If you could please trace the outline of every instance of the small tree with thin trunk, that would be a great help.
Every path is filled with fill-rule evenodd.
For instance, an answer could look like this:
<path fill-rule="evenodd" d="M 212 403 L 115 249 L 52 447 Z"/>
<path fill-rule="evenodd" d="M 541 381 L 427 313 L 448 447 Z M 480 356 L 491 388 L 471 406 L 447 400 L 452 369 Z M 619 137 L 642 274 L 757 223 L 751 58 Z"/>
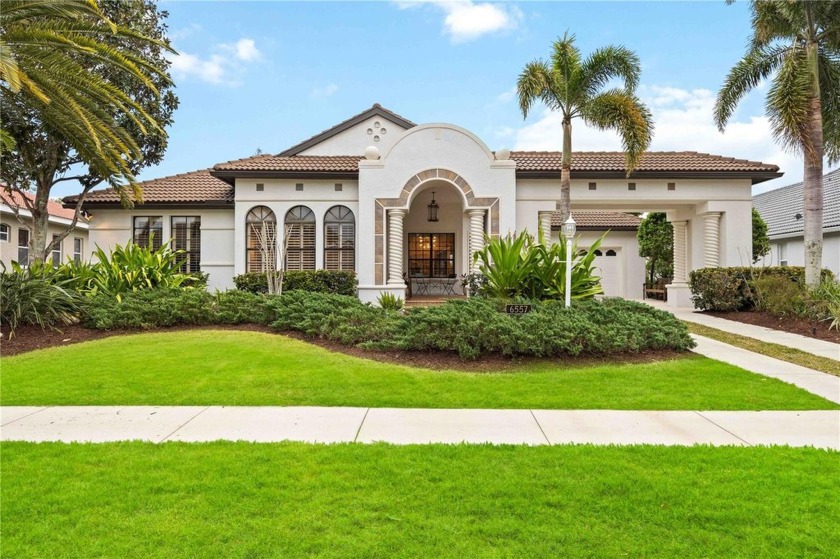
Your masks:
<path fill-rule="evenodd" d="M 664 212 L 651 212 L 642 220 L 637 233 L 639 248 L 639 255 L 645 258 L 649 285 L 653 285 L 657 277 L 671 277 L 673 273 L 673 227 Z"/>
<path fill-rule="evenodd" d="M 756 209 L 752 208 L 752 245 L 753 263 L 757 263 L 759 260 L 770 252 L 770 241 L 769 241 L 767 224 Z"/>
<path fill-rule="evenodd" d="M 574 45 L 575 37 L 566 35 L 554 42 L 549 62 L 536 60 L 526 65 L 517 80 L 517 91 L 521 112 L 526 119 L 534 103 L 539 102 L 562 115 L 562 150 L 560 207 L 563 222 L 570 216 L 570 179 L 572 159 L 572 120 L 579 117 L 588 125 L 601 130 L 614 130 L 619 134 L 626 157 L 627 176 L 637 167 L 643 152 L 650 146 L 653 130 L 652 115 L 648 109 L 635 95 L 641 72 L 640 62 L 636 54 L 622 46 L 610 46 L 598 49 L 583 60 L 579 49 Z M 623 82 L 623 87 L 606 88 L 615 80 Z"/>

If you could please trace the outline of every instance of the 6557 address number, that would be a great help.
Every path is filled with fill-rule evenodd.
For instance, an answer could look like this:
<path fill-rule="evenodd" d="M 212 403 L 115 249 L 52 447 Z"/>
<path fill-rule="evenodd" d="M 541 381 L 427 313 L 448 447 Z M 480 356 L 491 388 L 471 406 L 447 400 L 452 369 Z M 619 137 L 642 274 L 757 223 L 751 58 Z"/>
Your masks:
<path fill-rule="evenodd" d="M 526 314 L 532 311 L 532 306 L 529 304 L 509 304 L 505 306 L 505 312 L 508 314 Z"/>

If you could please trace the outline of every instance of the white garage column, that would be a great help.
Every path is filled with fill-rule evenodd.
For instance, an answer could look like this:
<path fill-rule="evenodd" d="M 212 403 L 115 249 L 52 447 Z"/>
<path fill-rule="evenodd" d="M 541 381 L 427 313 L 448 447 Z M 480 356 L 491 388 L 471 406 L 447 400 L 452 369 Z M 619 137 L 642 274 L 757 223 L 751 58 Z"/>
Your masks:
<path fill-rule="evenodd" d="M 668 306 L 675 307 L 691 307 L 692 305 L 688 283 L 687 224 L 686 220 L 677 220 L 671 222 L 673 227 L 673 248 L 674 258 L 672 283 L 667 286 Z"/>
<path fill-rule="evenodd" d="M 718 267 L 720 264 L 720 222 L 721 212 L 711 212 L 703 215 L 705 222 L 704 247 L 704 263 L 705 267 Z"/>
<path fill-rule="evenodd" d="M 540 229 L 542 232 L 546 244 L 551 244 L 552 240 L 551 219 L 553 212 L 543 211 L 538 212 L 538 220 Z"/>
<path fill-rule="evenodd" d="M 388 212 L 388 282 L 389 286 L 404 285 L 403 275 L 402 277 L 403 267 L 404 222 L 407 211 L 403 209 L 390 209 Z"/>
<path fill-rule="evenodd" d="M 471 272 L 478 272 L 478 265 L 474 255 L 478 251 L 484 246 L 484 222 L 485 210 L 481 209 L 472 209 L 467 211 L 469 218 L 470 227 L 469 244 L 469 267 Z"/>

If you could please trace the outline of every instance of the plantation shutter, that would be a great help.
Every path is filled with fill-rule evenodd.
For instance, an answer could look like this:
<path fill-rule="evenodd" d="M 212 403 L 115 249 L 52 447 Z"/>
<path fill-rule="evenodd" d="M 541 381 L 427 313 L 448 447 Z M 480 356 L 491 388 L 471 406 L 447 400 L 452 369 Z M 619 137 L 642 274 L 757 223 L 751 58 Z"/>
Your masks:
<path fill-rule="evenodd" d="M 324 249 L 325 253 L 324 264 L 326 270 L 355 270 L 355 219 L 351 210 L 344 206 L 333 206 L 325 216 L 325 242 Z"/>
<path fill-rule="evenodd" d="M 287 212 L 285 221 L 287 234 L 286 245 L 286 270 L 315 270 L 315 248 L 316 226 L 314 213 L 307 206 L 295 206 Z"/>
<path fill-rule="evenodd" d="M 268 208 L 264 206 L 257 206 L 250 211 L 246 218 L 246 272 L 264 272 L 276 269 L 276 254 L 277 250 L 276 221 L 274 213 Z"/>

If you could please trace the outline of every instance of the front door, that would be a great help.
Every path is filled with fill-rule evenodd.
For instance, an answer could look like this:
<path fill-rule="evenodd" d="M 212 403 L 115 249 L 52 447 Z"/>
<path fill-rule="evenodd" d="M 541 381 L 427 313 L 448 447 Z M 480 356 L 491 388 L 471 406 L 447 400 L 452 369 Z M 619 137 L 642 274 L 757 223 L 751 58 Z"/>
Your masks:
<path fill-rule="evenodd" d="M 455 278 L 455 233 L 408 233 L 408 272 L 411 277 L 432 278 Z"/>

